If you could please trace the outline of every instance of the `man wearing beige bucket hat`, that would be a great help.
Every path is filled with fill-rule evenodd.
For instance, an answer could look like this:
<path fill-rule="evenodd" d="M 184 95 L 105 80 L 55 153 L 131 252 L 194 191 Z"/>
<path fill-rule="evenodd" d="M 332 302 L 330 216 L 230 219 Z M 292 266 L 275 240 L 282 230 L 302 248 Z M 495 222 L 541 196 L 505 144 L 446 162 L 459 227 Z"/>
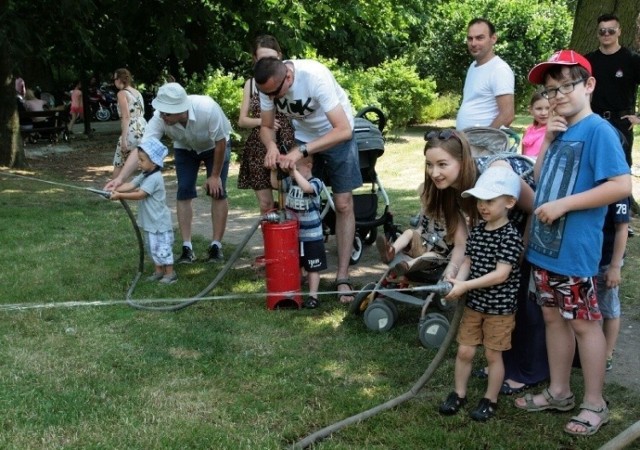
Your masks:
<path fill-rule="evenodd" d="M 222 240 L 226 226 L 228 207 L 226 185 L 231 151 L 230 136 L 232 129 L 229 121 L 218 104 L 208 96 L 198 95 L 188 95 L 179 83 L 167 83 L 159 88 L 157 95 L 152 102 L 155 111 L 147 126 L 142 141 L 151 138 L 161 139 L 165 135 L 173 139 L 176 172 L 178 184 L 177 197 L 177 214 L 180 232 L 183 240 L 182 251 L 177 263 L 191 263 L 196 260 L 191 241 L 193 212 L 192 201 L 197 196 L 196 187 L 197 175 L 202 162 L 206 168 L 207 178 L 203 186 L 207 194 L 211 196 L 212 242 L 208 250 L 207 262 L 217 262 L 223 259 Z M 137 150 L 133 150 L 129 156 L 120 174 L 105 186 L 106 191 L 117 187 L 133 173 L 137 164 Z"/>

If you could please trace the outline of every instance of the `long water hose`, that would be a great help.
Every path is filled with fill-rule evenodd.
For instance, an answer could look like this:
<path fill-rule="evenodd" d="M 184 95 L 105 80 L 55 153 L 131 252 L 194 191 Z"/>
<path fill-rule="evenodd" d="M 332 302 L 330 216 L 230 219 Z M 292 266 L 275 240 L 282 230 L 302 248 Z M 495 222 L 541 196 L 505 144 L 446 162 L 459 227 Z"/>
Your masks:
<path fill-rule="evenodd" d="M 458 301 L 457 307 L 448 332 L 435 356 L 423 374 L 414 384 L 410 390 L 393 399 L 367 410 L 333 424 L 311 434 L 294 444 L 292 448 L 297 449 L 303 449 L 310 446 L 319 440 L 323 439 L 347 426 L 359 423 L 381 412 L 394 408 L 407 401 L 413 399 L 431 378 L 443 360 L 456 335 L 465 305 L 465 301 Z"/>
<path fill-rule="evenodd" d="M 139 253 L 138 268 L 137 272 L 126 294 L 126 303 L 139 310 L 165 312 L 178 311 L 194 304 L 211 292 L 231 268 L 240 255 L 242 251 L 259 226 L 264 217 L 261 217 L 254 223 L 247 234 L 231 255 L 227 263 L 218 273 L 212 282 L 199 293 L 192 298 L 178 304 L 167 306 L 150 306 L 146 304 L 141 304 L 132 299 L 131 297 L 144 270 L 144 260 L 145 254 L 143 238 L 135 216 L 127 202 L 120 198 L 120 203 L 126 212 L 136 235 Z M 107 199 L 110 198 L 111 193 L 107 191 L 92 188 L 88 188 L 62 183 L 56 182 L 15 174 L 8 172 L 3 172 L 3 174 L 11 176 L 79 190 L 83 190 L 97 194 Z"/>
<path fill-rule="evenodd" d="M 431 378 L 440 365 L 452 343 L 457 332 L 464 307 L 464 302 L 459 301 L 448 332 L 435 356 L 423 374 L 414 384 L 410 390 L 399 396 L 384 403 L 333 424 L 315 432 L 292 445 L 294 449 L 306 448 L 318 441 L 346 427 L 363 421 L 381 412 L 394 408 L 407 401 L 413 399 Z M 178 311 L 194 304 L 213 290 L 234 264 L 264 218 L 262 216 L 256 221 L 242 241 L 236 248 L 226 264 L 219 272 L 213 281 L 204 289 L 194 297 L 177 305 L 165 306 L 151 306 L 140 304 L 133 300 L 131 296 L 144 270 L 144 241 L 135 217 L 127 202 L 120 199 L 121 204 L 127 213 L 135 232 L 138 244 L 139 254 L 138 270 L 126 295 L 126 300 L 129 305 L 140 310 L 163 312 Z M 90 188 L 84 188 L 60 183 L 47 182 L 92 192 L 107 198 L 111 197 L 109 192 Z M 38 181 L 47 181 L 34 179 Z"/>

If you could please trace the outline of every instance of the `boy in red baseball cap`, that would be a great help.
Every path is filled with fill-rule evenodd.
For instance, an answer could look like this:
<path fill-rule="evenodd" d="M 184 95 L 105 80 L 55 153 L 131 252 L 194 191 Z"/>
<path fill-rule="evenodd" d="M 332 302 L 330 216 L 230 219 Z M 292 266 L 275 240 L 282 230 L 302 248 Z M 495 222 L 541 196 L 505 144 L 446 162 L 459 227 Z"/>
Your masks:
<path fill-rule="evenodd" d="M 570 386 L 570 377 L 576 340 L 580 353 L 580 359 L 584 377 L 584 395 L 579 414 L 571 418 L 563 430 L 569 434 L 588 436 L 594 434 L 609 421 L 609 411 L 602 394 L 604 382 L 606 342 L 599 322 L 602 318 L 595 294 L 594 277 L 597 273 L 600 255 L 592 249 L 601 249 L 602 231 L 607 205 L 631 194 L 631 178 L 617 132 L 609 123 L 591 111 L 590 100 L 596 81 L 592 76 L 590 63 L 583 56 L 572 50 L 561 50 L 532 69 L 528 77 L 531 83 L 544 85 L 542 95 L 550 101 L 550 114 L 545 137 L 534 170 L 537 187 L 526 257 L 531 264 L 535 298 L 542 309 L 545 322 L 550 373 L 550 385 L 539 394 L 515 399 L 516 407 L 530 411 L 554 410 L 569 411 L 575 407 L 575 399 Z"/>

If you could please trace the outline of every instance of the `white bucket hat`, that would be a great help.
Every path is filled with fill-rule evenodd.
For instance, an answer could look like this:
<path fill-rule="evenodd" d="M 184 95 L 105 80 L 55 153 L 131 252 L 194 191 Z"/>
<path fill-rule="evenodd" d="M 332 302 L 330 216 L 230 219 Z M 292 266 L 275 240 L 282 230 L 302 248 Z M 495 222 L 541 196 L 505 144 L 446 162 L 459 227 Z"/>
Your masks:
<path fill-rule="evenodd" d="M 168 148 L 161 142 L 156 138 L 149 138 L 139 144 L 139 147 L 148 155 L 150 160 L 159 167 L 162 168 L 164 159 L 168 153 Z"/>
<path fill-rule="evenodd" d="M 152 101 L 152 105 L 154 109 L 163 113 L 174 114 L 185 112 L 190 109 L 191 103 L 185 90 L 179 83 L 167 83 L 160 87 L 156 96 Z"/>
<path fill-rule="evenodd" d="M 461 195 L 466 198 L 472 196 L 482 200 L 490 200 L 503 195 L 508 195 L 518 199 L 520 194 L 520 177 L 510 168 L 499 166 L 494 166 L 487 169 L 482 173 L 476 182 L 474 188 L 464 191 Z"/>

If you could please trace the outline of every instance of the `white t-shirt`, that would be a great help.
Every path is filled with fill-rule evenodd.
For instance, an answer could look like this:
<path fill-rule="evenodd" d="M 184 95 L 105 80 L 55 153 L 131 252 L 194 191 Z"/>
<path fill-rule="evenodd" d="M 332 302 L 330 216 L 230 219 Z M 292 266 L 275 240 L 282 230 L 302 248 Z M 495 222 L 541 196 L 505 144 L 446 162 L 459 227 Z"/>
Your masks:
<path fill-rule="evenodd" d="M 508 94 L 514 95 L 515 80 L 513 72 L 507 63 L 498 56 L 494 56 L 490 61 L 477 67 L 475 60 L 470 66 L 467 72 L 463 93 L 463 97 L 456 121 L 456 129 L 461 130 L 476 126 L 489 126 L 499 113 L 496 97 Z"/>
<path fill-rule="evenodd" d="M 306 143 L 314 140 L 330 131 L 332 126 L 327 117 L 326 113 L 341 105 L 346 114 L 352 129 L 354 125 L 352 107 L 347 95 L 326 66 L 314 60 L 294 60 L 286 62 L 294 65 L 294 81 L 284 97 L 272 100 L 264 94 L 260 93 L 261 111 L 271 111 L 275 108 L 291 119 L 295 132 L 295 138 Z"/>
<path fill-rule="evenodd" d="M 186 127 L 179 123 L 172 125 L 166 125 L 160 116 L 160 112 L 156 111 L 148 123 L 142 141 L 154 137 L 160 140 L 165 134 L 172 139 L 174 148 L 193 150 L 200 153 L 214 148 L 217 141 L 224 139 L 228 141 L 232 131 L 231 125 L 219 104 L 208 96 L 196 95 L 188 95 L 191 102 Z"/>

